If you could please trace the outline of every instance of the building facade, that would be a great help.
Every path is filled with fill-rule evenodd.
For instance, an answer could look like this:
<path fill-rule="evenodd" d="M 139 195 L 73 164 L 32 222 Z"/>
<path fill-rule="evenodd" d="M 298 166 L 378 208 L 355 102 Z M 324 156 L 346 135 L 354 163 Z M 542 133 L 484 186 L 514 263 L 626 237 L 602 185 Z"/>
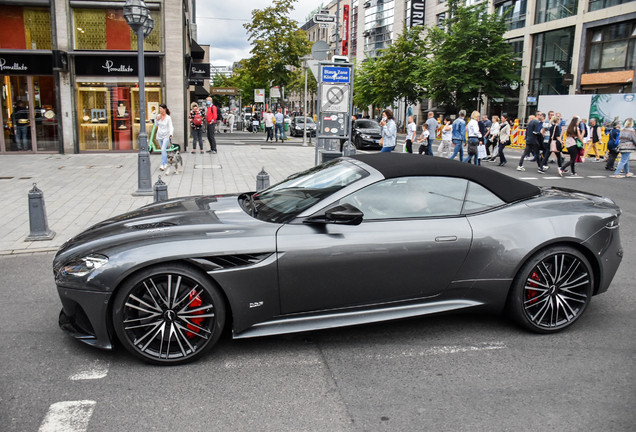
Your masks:
<path fill-rule="evenodd" d="M 0 153 L 26 152 L 39 153 L 55 152 L 64 153 L 131 151 L 138 150 L 137 138 L 140 131 L 137 41 L 136 34 L 131 31 L 123 16 L 123 1 L 68 0 L 0 0 L 0 80 L 3 86 L 0 116 L 3 126 L 3 134 L 0 138 Z M 162 1 L 147 0 L 147 4 L 155 23 L 152 33 L 144 40 L 146 113 L 149 120 L 158 114 L 159 104 L 166 103 L 171 110 L 171 116 L 175 126 L 174 141 L 182 144 L 188 132 L 185 114 L 189 88 L 188 77 L 190 64 L 189 1 L 176 0 Z"/>

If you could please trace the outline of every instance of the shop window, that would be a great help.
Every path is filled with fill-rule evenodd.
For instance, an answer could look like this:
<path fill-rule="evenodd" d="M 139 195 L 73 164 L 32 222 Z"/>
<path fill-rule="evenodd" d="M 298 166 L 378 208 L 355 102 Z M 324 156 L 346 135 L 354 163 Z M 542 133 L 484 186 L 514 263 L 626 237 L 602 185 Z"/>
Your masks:
<path fill-rule="evenodd" d="M 48 50 L 52 49 L 52 37 L 51 33 L 50 12 L 49 8 L 34 8 L 18 6 L 10 6 L 0 5 L 0 49 L 7 49 Z"/>
<path fill-rule="evenodd" d="M 635 0 L 589 0 L 589 10 L 590 12 L 610 7 L 622 4 L 628 3 Z"/>
<path fill-rule="evenodd" d="M 74 21 L 75 49 L 82 50 L 137 50 L 137 38 L 124 19 L 122 9 L 73 9 Z M 161 17 L 159 11 L 150 11 L 156 25 L 150 35 L 145 38 L 143 48 L 147 51 L 161 51 Z"/>
<path fill-rule="evenodd" d="M 539 95 L 550 95 L 567 94 L 568 88 L 563 83 L 563 76 L 571 72 L 572 55 L 574 36 L 574 27 L 566 28 L 538 34 L 533 37 L 532 56 L 529 86 L 528 95 L 535 97 Z"/>
<path fill-rule="evenodd" d="M 536 24 L 552 21 L 576 15 L 577 11 L 578 0 L 537 0 L 536 6 L 535 23 Z"/>
<path fill-rule="evenodd" d="M 590 39 L 587 64 L 587 71 L 591 72 L 627 70 L 636 68 L 634 61 L 636 45 L 636 21 L 631 21 L 612 25 L 599 29 L 593 29 L 589 34 Z"/>

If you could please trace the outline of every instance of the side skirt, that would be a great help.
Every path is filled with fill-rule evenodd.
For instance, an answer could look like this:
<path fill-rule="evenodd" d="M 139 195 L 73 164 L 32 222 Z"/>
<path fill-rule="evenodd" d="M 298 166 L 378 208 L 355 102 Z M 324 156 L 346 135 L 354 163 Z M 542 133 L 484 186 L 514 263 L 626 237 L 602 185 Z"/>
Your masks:
<path fill-rule="evenodd" d="M 424 304 L 409 305 L 378 309 L 336 313 L 328 313 L 303 317 L 284 318 L 257 324 L 238 334 L 233 334 L 233 339 L 238 339 L 309 331 L 372 323 L 406 318 L 455 310 L 484 305 L 483 303 L 469 300 L 451 300 Z"/>

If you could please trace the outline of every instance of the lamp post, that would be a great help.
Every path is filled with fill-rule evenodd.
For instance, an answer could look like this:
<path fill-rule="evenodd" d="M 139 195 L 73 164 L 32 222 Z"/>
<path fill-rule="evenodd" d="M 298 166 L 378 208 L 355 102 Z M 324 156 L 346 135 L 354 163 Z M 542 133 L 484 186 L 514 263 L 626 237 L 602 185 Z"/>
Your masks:
<path fill-rule="evenodd" d="M 144 40 L 152 31 L 154 27 L 154 21 L 151 17 L 147 6 L 143 0 L 127 0 L 123 7 L 123 15 L 131 29 L 136 33 L 138 46 L 138 65 L 139 97 L 140 131 L 138 138 L 138 145 L 139 149 L 138 160 L 138 190 L 132 196 L 152 196 L 153 192 L 151 182 L 151 173 L 150 154 L 148 150 L 148 136 L 146 130 L 146 114 L 145 85 Z"/>

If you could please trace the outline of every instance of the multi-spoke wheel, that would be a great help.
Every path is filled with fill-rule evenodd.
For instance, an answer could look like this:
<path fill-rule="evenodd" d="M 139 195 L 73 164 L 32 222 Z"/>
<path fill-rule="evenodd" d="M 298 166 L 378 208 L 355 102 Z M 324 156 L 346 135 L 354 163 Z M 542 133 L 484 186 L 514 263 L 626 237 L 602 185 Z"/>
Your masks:
<path fill-rule="evenodd" d="M 165 365 L 186 363 L 198 359 L 216 343 L 223 329 L 225 318 L 225 307 L 221 296 L 205 274 L 184 265 L 172 264 L 164 266 L 153 266 L 139 273 L 125 283 L 116 296 L 113 309 L 113 323 L 119 340 L 131 353 L 149 363 Z"/>
<path fill-rule="evenodd" d="M 513 283 L 509 306 L 514 319 L 522 325 L 536 332 L 543 333 L 548 333 L 562 330 L 576 321 L 582 314 L 590 302 L 593 291 L 593 271 L 588 261 L 583 254 L 573 248 L 565 247 L 551 247 L 534 255 L 521 269 Z"/>

